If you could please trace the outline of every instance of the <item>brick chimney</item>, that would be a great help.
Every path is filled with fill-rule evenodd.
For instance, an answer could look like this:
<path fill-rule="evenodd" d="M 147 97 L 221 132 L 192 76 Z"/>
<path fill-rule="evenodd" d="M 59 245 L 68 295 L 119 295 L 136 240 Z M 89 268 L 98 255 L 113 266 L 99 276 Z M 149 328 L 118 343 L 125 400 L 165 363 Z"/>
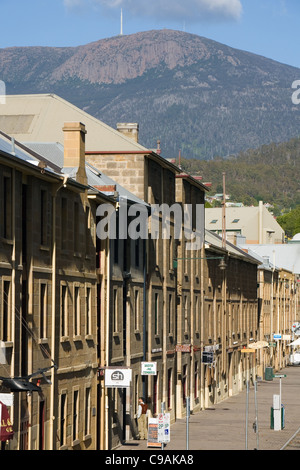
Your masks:
<path fill-rule="evenodd" d="M 117 130 L 121 133 L 127 137 L 131 138 L 133 140 L 138 143 L 139 133 L 139 127 L 138 123 L 117 123 Z"/>
<path fill-rule="evenodd" d="M 73 168 L 77 166 L 76 181 L 82 184 L 87 184 L 87 179 L 85 165 L 85 133 L 86 135 L 85 125 L 80 122 L 66 122 L 63 127 L 64 137 L 64 168 Z"/>

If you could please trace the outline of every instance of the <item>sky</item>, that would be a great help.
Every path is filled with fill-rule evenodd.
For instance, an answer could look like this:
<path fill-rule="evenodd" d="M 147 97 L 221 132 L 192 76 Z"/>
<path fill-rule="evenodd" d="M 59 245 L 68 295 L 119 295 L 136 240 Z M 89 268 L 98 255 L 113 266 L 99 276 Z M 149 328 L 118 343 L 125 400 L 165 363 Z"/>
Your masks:
<path fill-rule="evenodd" d="M 126 0 L 0 0 L 1 16 L 0 48 L 20 46 L 46 46 L 65 47 L 82 45 L 119 35 L 121 31 L 121 10 L 123 19 L 122 26 L 122 34 L 127 35 L 143 31 L 163 29 L 164 28 L 178 30 L 206 37 L 235 48 L 251 52 L 287 64 L 300 68 L 300 55 L 299 42 L 300 0 Z"/>

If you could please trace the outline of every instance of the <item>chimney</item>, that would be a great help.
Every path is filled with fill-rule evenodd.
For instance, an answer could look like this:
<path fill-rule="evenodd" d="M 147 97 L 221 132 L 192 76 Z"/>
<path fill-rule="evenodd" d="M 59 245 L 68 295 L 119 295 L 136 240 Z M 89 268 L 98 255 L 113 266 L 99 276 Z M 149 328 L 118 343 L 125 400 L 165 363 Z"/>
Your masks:
<path fill-rule="evenodd" d="M 117 126 L 117 130 L 121 133 L 127 137 L 131 138 L 133 140 L 138 143 L 139 131 L 139 127 L 138 123 L 118 123 Z"/>
<path fill-rule="evenodd" d="M 85 165 L 85 133 L 86 135 L 85 125 L 80 122 L 66 122 L 63 127 L 64 137 L 64 168 L 77 168 L 76 181 L 82 184 L 87 184 L 87 179 Z"/>

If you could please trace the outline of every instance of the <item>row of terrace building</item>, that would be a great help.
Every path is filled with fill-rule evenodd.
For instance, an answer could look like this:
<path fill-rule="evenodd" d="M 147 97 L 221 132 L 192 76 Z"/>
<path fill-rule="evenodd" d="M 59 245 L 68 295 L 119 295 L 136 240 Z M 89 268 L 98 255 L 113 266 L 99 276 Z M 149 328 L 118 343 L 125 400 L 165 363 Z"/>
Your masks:
<path fill-rule="evenodd" d="M 292 323 L 299 317 L 299 297 L 295 273 L 265 264 L 262 258 L 229 242 L 204 228 L 204 203 L 208 185 L 186 173 L 161 155 L 160 148 L 150 150 L 139 144 L 137 124 L 120 124 L 116 131 L 55 95 L 7 96 L 0 110 L 0 231 L 0 400 L 7 402 L 14 433 L 6 445 L 11 450 L 53 450 L 62 449 L 103 450 L 117 448 L 122 442 L 138 437 L 137 416 L 139 396 L 145 397 L 152 416 L 157 416 L 163 406 L 170 414 L 172 422 L 186 415 L 187 396 L 193 414 L 237 393 L 264 373 L 265 366 L 279 368 L 287 364 Z M 143 374 L 144 364 L 150 364 L 154 373 Z M 281 335 L 281 340 L 273 341 L 274 332 Z"/>

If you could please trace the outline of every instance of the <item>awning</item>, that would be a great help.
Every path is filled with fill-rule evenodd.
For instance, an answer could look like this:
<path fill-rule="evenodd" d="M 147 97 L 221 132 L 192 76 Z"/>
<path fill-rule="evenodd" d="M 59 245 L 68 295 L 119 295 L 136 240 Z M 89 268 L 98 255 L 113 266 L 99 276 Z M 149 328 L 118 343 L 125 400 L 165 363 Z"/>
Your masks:
<path fill-rule="evenodd" d="M 266 347 L 270 346 L 269 345 L 269 343 L 265 341 L 258 341 L 253 343 L 252 343 L 247 346 L 247 348 L 254 349 L 260 349 Z"/>
<path fill-rule="evenodd" d="M 0 441 L 5 441 L 9 440 L 13 438 L 14 432 L 12 427 L 12 423 L 9 416 L 9 412 L 7 407 L 1 401 L 0 403 Z"/>

